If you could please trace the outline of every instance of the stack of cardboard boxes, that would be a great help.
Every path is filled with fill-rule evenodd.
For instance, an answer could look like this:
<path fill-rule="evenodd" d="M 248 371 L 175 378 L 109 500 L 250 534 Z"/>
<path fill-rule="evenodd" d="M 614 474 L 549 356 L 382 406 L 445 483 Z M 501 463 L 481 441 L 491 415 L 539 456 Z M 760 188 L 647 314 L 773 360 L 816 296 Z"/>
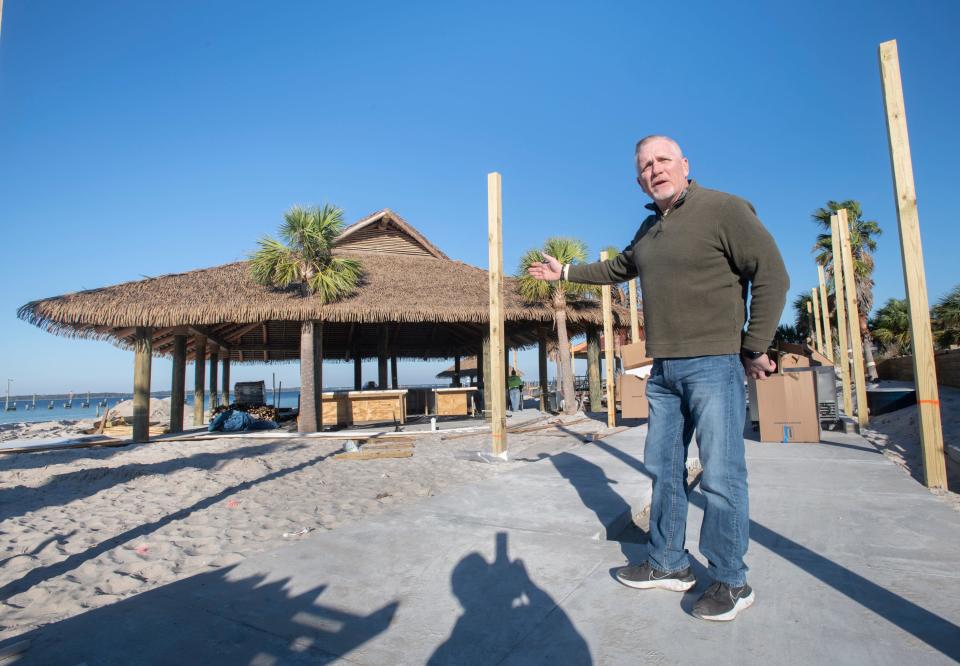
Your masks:
<path fill-rule="evenodd" d="M 828 359 L 810 348 L 798 345 L 781 344 L 778 350 L 772 350 L 768 353 L 778 367 L 775 373 L 762 380 L 748 379 L 750 421 L 759 422 L 760 441 L 789 443 L 800 442 L 820 442 L 821 403 L 835 402 L 835 394 L 818 396 L 818 383 L 821 392 L 834 391 L 835 383 L 833 367 Z M 818 382 L 818 372 L 829 369 L 829 378 L 825 381 Z"/>
<path fill-rule="evenodd" d="M 625 372 L 620 375 L 618 389 L 621 408 L 621 417 L 626 418 L 647 418 L 649 414 L 646 391 L 649 374 L 648 367 L 653 365 L 653 359 L 646 356 L 645 343 L 642 341 L 621 346 L 621 363 Z"/>

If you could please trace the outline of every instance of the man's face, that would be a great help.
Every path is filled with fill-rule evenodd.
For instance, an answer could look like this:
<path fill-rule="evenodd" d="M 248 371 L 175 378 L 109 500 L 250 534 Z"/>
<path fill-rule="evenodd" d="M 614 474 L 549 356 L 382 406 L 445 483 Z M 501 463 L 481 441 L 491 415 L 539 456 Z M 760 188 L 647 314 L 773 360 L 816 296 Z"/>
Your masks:
<path fill-rule="evenodd" d="M 677 145 L 667 139 L 655 138 L 643 144 L 637 156 L 638 182 L 645 193 L 662 208 L 671 206 L 687 186 L 687 177 L 689 173 L 689 165 L 687 159 L 683 157 Z"/>

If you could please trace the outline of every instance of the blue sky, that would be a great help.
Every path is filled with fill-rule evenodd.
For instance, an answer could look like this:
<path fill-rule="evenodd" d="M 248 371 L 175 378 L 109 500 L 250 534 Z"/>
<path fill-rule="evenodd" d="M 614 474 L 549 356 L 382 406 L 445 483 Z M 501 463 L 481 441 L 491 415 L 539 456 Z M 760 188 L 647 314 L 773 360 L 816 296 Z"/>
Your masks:
<path fill-rule="evenodd" d="M 385 207 L 393 208 L 453 258 L 486 267 L 486 173 L 503 173 L 505 264 L 515 268 L 521 253 L 553 234 L 586 239 L 592 251 L 627 242 L 642 216 L 646 199 L 633 180 L 632 145 L 641 135 L 666 132 L 682 142 L 699 183 L 749 198 L 781 247 L 792 280 L 791 297 L 816 285 L 811 212 L 829 199 L 855 198 L 884 231 L 876 257 L 876 302 L 904 294 L 877 56 L 878 43 L 895 37 L 899 45 L 930 297 L 934 301 L 959 282 L 956 255 L 960 206 L 951 186 L 960 139 L 956 118 L 960 48 L 953 33 L 960 20 L 960 2 L 845 2 L 523 3 L 251 2 L 239 1 L 95 2 L 6 0 L 0 37 L 0 222 L 3 232 L 0 272 L 0 378 L 15 378 L 15 392 L 131 390 L 132 354 L 105 343 L 58 338 L 14 318 L 17 306 L 36 298 L 227 262 L 244 257 L 261 234 L 275 231 L 283 211 L 295 203 L 336 203 L 350 222 Z M 233 368 L 237 380 L 278 375 L 287 386 L 297 384 L 297 366 Z M 443 363 L 401 365 L 401 382 L 427 382 Z M 350 367 L 331 363 L 325 372 L 329 384 L 351 383 Z M 169 387 L 169 362 L 157 360 L 153 388 Z M 535 373 L 535 353 L 521 355 L 521 369 Z"/>

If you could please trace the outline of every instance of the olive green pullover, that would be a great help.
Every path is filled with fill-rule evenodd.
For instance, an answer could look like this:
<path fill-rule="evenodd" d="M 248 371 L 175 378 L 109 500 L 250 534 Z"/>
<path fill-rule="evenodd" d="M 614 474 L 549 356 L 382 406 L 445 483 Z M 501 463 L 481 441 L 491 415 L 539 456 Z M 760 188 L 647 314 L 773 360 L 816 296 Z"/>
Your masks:
<path fill-rule="evenodd" d="M 567 267 L 567 280 L 595 285 L 619 283 L 640 276 L 647 354 L 654 358 L 675 358 L 739 353 L 741 347 L 753 351 L 765 351 L 773 338 L 784 306 L 789 280 L 780 254 L 772 237 L 757 217 L 751 204 L 736 196 L 700 187 L 691 180 L 686 191 L 665 215 L 653 204 L 646 206 L 653 211 L 643 222 L 633 239 L 620 254 L 606 261 Z M 746 318 L 748 292 L 750 296 L 749 322 Z"/>

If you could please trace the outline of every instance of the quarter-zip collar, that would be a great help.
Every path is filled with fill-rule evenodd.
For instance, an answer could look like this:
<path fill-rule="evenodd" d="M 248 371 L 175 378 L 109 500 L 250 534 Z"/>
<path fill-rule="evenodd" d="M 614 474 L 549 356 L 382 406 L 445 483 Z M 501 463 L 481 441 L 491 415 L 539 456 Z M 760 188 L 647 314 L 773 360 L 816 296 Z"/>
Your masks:
<path fill-rule="evenodd" d="M 658 218 L 662 218 L 668 213 L 678 208 L 684 203 L 688 196 L 692 195 L 696 191 L 697 187 L 696 180 L 690 179 L 687 186 L 673 205 L 666 213 L 660 210 L 656 203 L 652 202 L 646 205 L 645 208 L 652 211 Z"/>

